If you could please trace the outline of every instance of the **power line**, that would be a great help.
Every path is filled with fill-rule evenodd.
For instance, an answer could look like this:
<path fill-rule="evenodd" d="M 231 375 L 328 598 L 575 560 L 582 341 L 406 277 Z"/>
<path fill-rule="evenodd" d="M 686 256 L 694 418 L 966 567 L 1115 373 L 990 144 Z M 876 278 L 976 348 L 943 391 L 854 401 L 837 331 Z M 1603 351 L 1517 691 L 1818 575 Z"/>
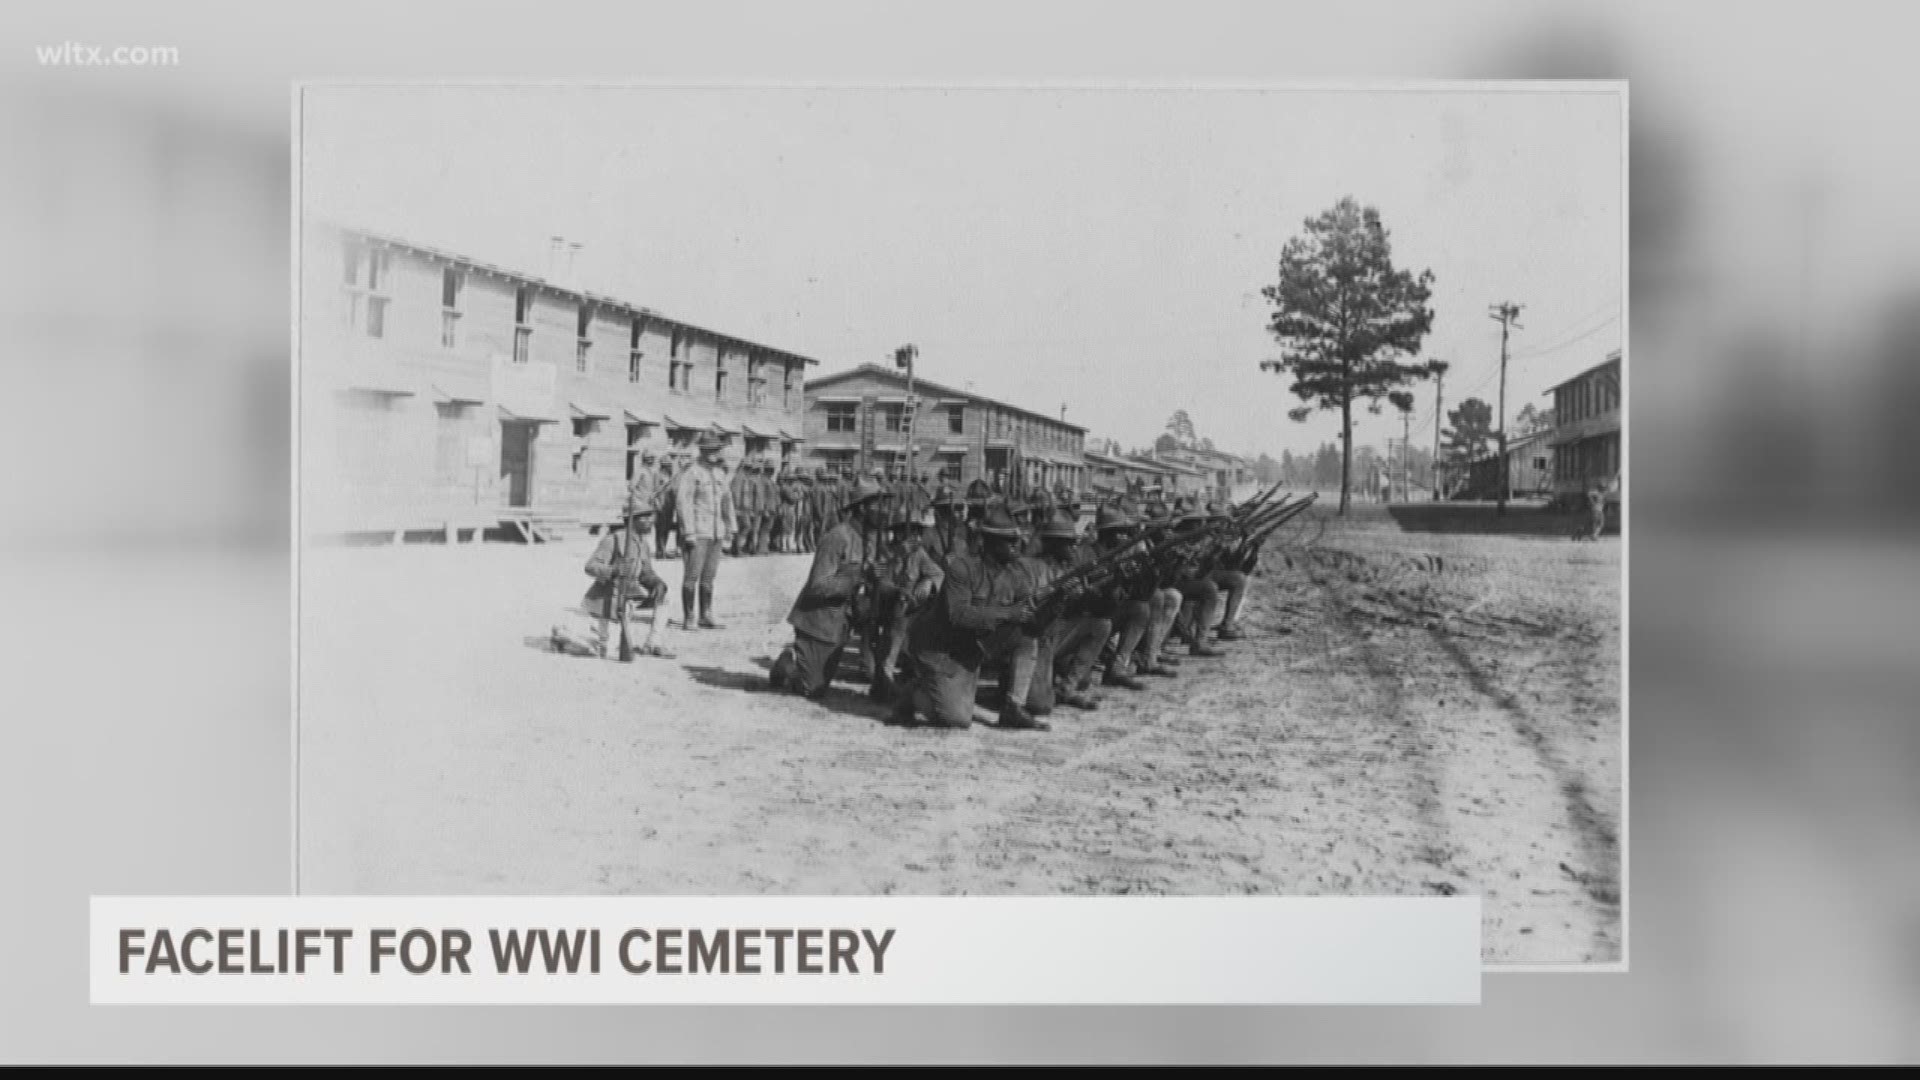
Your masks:
<path fill-rule="evenodd" d="M 1537 357 L 1558 351 L 1598 333 L 1612 323 L 1618 320 L 1620 316 L 1616 313 L 1587 331 L 1553 345 L 1542 347 L 1512 354 L 1514 359 Z"/>

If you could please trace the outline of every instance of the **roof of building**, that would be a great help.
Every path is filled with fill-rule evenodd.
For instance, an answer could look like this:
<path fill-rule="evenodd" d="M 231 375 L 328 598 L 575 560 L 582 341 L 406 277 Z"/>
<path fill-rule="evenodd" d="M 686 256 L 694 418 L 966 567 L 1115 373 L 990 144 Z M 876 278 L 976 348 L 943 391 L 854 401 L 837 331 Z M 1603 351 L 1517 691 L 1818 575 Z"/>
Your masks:
<path fill-rule="evenodd" d="M 1544 428 L 1537 431 L 1508 438 L 1507 453 L 1513 454 L 1553 434 L 1553 428 Z M 1470 463 L 1495 459 L 1498 455 L 1497 445 L 1495 448 L 1481 453 L 1470 459 Z"/>
<path fill-rule="evenodd" d="M 1086 429 L 1057 418 L 976 393 L 957 389 L 916 376 L 915 381 L 916 392 L 943 395 L 996 406 L 1040 420 L 1054 426 L 1085 434 Z M 854 368 L 822 376 L 807 382 L 804 389 L 810 393 L 818 389 L 864 375 L 879 377 L 905 384 L 905 375 L 902 371 L 872 363 L 866 363 Z"/>
<path fill-rule="evenodd" d="M 1609 353 L 1607 359 L 1598 364 L 1592 366 L 1571 377 L 1553 385 L 1542 391 L 1543 395 L 1552 393 L 1562 387 L 1588 377 L 1610 366 L 1618 365 L 1621 361 L 1621 351 L 1616 349 Z"/>
<path fill-rule="evenodd" d="M 561 284 L 531 273 L 499 266 L 476 258 L 356 227 L 320 221 L 319 227 L 358 237 L 382 246 L 408 251 L 434 259 L 459 264 L 505 278 L 523 282 L 559 294 L 588 301 L 597 305 L 619 309 L 679 328 L 694 331 L 724 343 L 809 365 L 820 364 L 819 360 L 773 346 L 718 331 L 661 313 L 653 309 L 614 297 Z"/>
<path fill-rule="evenodd" d="M 1201 458 L 1209 458 L 1214 460 L 1236 464 L 1245 464 L 1245 459 L 1237 455 L 1228 452 L 1200 447 L 1186 447 L 1182 446 L 1171 453 L 1186 454 Z"/>

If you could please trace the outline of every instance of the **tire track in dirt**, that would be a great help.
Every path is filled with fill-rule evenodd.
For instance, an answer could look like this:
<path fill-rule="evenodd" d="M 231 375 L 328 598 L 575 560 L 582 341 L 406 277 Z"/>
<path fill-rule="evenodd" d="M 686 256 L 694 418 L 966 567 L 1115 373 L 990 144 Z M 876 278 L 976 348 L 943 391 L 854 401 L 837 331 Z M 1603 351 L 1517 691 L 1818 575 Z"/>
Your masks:
<path fill-rule="evenodd" d="M 1493 594 L 1488 586 L 1476 600 L 1437 622 L 1421 612 L 1435 604 L 1422 581 L 1410 597 L 1397 579 L 1367 593 L 1397 610 L 1408 625 L 1424 627 L 1424 637 L 1408 629 L 1390 635 L 1406 644 L 1407 668 L 1416 682 L 1438 694 L 1471 693 L 1480 705 L 1446 710 L 1451 737 L 1473 756 L 1446 755 L 1447 816 L 1456 822 L 1465 864 L 1474 867 L 1483 899 L 1489 960 L 1615 960 L 1619 958 L 1619 847 L 1610 818 L 1589 796 L 1587 779 L 1559 750 L 1545 725 L 1488 671 L 1486 663 L 1503 664 L 1523 683 L 1536 686 L 1563 657 L 1553 648 L 1510 629 L 1495 637 L 1473 635 L 1501 651 L 1496 661 L 1478 662 L 1446 624 L 1469 610 L 1487 606 Z M 1545 692 L 1564 701 L 1574 696 L 1555 684 Z"/>
<path fill-rule="evenodd" d="M 1444 895 L 1457 890 L 1470 876 L 1453 865 L 1455 852 L 1443 806 L 1438 764 L 1433 759 L 1430 735 L 1406 707 L 1404 682 L 1367 631 L 1351 614 L 1344 588 L 1310 563 L 1305 576 L 1323 596 L 1322 612 L 1345 635 L 1347 648 L 1356 653 L 1367 677 L 1366 684 L 1377 704 L 1369 710 L 1397 728 L 1392 740 L 1408 767 L 1408 793 L 1416 815 L 1413 859 L 1447 877 L 1423 887 Z"/>

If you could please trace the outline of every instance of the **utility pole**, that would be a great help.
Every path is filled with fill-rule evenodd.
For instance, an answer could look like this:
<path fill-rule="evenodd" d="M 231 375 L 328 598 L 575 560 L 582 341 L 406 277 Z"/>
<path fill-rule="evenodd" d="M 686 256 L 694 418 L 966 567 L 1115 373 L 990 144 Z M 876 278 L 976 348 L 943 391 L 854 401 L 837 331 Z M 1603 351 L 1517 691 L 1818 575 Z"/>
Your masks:
<path fill-rule="evenodd" d="M 896 365 L 906 369 L 906 468 L 909 479 L 916 475 L 914 434 L 917 415 L 917 402 L 914 395 L 914 361 L 917 357 L 917 347 L 909 344 L 897 350 L 895 356 Z"/>
<path fill-rule="evenodd" d="M 1508 338 L 1510 329 L 1524 329 L 1516 322 L 1523 306 L 1509 302 L 1490 306 L 1489 316 L 1502 324 L 1501 359 L 1498 424 L 1499 469 L 1500 485 L 1498 495 L 1497 514 L 1504 516 L 1510 488 L 1509 466 L 1507 452 L 1504 399 L 1508 358 Z"/>
<path fill-rule="evenodd" d="M 1436 401 L 1434 413 L 1434 449 L 1429 472 L 1432 499 L 1437 502 L 1440 498 L 1440 484 L 1439 467 L 1441 447 L 1441 429 L 1443 417 L 1443 386 L 1444 376 L 1450 366 L 1446 360 L 1435 360 L 1429 364 L 1435 375 L 1436 385 Z"/>
<path fill-rule="evenodd" d="M 1410 408 L 1402 410 L 1403 420 L 1403 437 L 1401 445 L 1401 462 L 1403 502 L 1411 503 L 1410 482 L 1411 478 L 1410 457 Z"/>

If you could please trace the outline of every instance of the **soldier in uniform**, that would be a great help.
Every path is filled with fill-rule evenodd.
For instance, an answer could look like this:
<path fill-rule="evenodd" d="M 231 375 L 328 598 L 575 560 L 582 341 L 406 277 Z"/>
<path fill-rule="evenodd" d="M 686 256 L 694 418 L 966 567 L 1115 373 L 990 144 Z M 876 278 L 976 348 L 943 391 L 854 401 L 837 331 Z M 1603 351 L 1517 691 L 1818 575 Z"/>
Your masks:
<path fill-rule="evenodd" d="M 627 502 L 630 506 L 635 503 L 651 507 L 655 512 L 652 518 L 657 518 L 664 492 L 660 472 L 656 465 L 656 454 L 650 449 L 642 451 L 628 485 Z M 652 542 L 653 523 L 650 518 L 643 539 Z"/>
<path fill-rule="evenodd" d="M 944 568 L 956 554 L 968 554 L 966 506 L 952 486 L 942 484 L 931 499 L 932 524 L 923 546 L 936 563 Z"/>
<path fill-rule="evenodd" d="M 1175 624 L 1175 634 L 1189 642 L 1191 656 L 1196 657 L 1218 657 L 1226 654 L 1207 643 L 1208 633 L 1221 615 L 1222 599 L 1220 590 L 1204 567 L 1190 559 L 1183 562 L 1171 575 L 1171 586 L 1180 593 L 1181 601 Z M 1191 499 L 1184 501 L 1177 527 L 1185 529 L 1202 526 L 1213 520 L 1207 511 Z"/>
<path fill-rule="evenodd" d="M 914 513 L 916 517 L 921 517 L 932 508 L 932 501 L 938 489 L 933 472 L 924 470 L 920 474 L 914 497 Z"/>
<path fill-rule="evenodd" d="M 616 647 L 622 635 L 630 635 L 633 606 L 651 609 L 646 638 L 634 651 L 636 655 L 670 659 L 674 656 L 658 644 L 660 622 L 667 605 L 668 587 L 655 571 L 649 554 L 651 525 L 656 512 L 648 502 L 630 499 L 624 510 L 624 528 L 604 537 L 586 564 L 586 573 L 593 579 L 576 612 L 593 628 L 585 635 L 560 624 L 552 628 L 552 643 L 557 652 L 581 652 L 604 659 L 616 659 Z M 627 604 L 617 604 L 623 589 Z"/>
<path fill-rule="evenodd" d="M 1167 579 L 1153 582 L 1151 594 L 1152 620 L 1141 646 L 1142 652 L 1137 667 L 1139 673 L 1170 679 L 1177 674 L 1178 663 L 1166 652 L 1166 642 L 1177 620 L 1183 601 L 1182 593 Z M 1141 513 L 1147 528 L 1163 528 L 1172 522 L 1171 511 L 1165 501 L 1163 488 L 1157 484 L 1149 488 Z"/>
<path fill-rule="evenodd" d="M 1217 639 L 1223 641 L 1241 640 L 1245 635 L 1237 620 L 1249 582 L 1248 575 L 1237 567 L 1219 567 L 1212 572 L 1210 579 L 1220 592 L 1222 599 L 1222 617 L 1216 631 Z M 1209 516 L 1216 521 L 1225 521 L 1231 516 L 1226 506 L 1216 501 L 1208 505 Z"/>
<path fill-rule="evenodd" d="M 873 664 L 871 694 L 875 700 L 890 701 L 894 698 L 893 674 L 897 671 L 910 622 L 932 600 L 944 578 L 944 570 L 926 549 L 925 538 L 934 521 L 930 509 L 919 516 L 895 514 L 891 520 L 887 545 L 883 553 L 881 575 L 875 590 L 873 631 L 868 640 L 872 643 Z"/>
<path fill-rule="evenodd" d="M 1586 539 L 1590 541 L 1600 541 L 1605 529 L 1607 516 L 1607 503 L 1605 486 L 1598 482 L 1591 484 L 1586 495 L 1587 507 Z"/>
<path fill-rule="evenodd" d="M 774 532 L 781 501 L 773 462 L 770 456 L 761 460 L 757 474 L 760 510 L 755 541 L 755 554 L 772 553 Z"/>
<path fill-rule="evenodd" d="M 1027 569 L 1018 563 L 1019 528 L 1003 507 L 991 507 L 977 525 L 982 543 L 981 554 L 953 558 L 934 603 L 909 628 L 908 649 L 913 667 L 910 686 L 895 705 L 893 721 L 912 724 L 921 715 L 938 727 L 965 728 L 971 724 L 980 674 L 990 649 L 999 647 L 994 635 L 1029 621 L 1034 614 L 1033 583 Z M 1002 724 L 1016 728 L 1044 728 L 1021 707 L 1003 714 Z"/>
<path fill-rule="evenodd" d="M 710 433 L 699 439 L 700 460 L 683 471 L 676 481 L 674 496 L 683 545 L 688 549 L 682 587 L 683 626 L 691 631 L 695 626 L 695 611 L 699 613 L 698 626 L 702 629 L 723 629 L 712 617 L 712 598 L 719 560 L 726 543 L 738 533 L 734 501 L 727 470 L 721 455 L 723 444 L 719 437 Z"/>
<path fill-rule="evenodd" d="M 872 561 L 871 536 L 884 527 L 883 490 L 869 482 L 855 486 L 840 512 L 840 519 L 820 540 L 806 581 L 786 620 L 794 627 L 794 642 L 777 658 L 770 676 L 772 687 L 817 700 L 831 684 L 852 624 L 851 608 L 862 587 L 871 585 L 878 571 Z"/>
<path fill-rule="evenodd" d="M 735 529 L 729 539 L 728 555 L 739 558 L 744 552 L 751 527 L 753 501 L 750 482 L 751 471 L 749 459 L 743 459 L 733 470 L 728 482 L 728 491 Z"/>
<path fill-rule="evenodd" d="M 678 540 L 670 547 L 667 540 L 677 531 L 677 521 L 674 488 L 679 474 L 684 467 L 684 462 L 677 451 L 669 451 L 660 461 L 658 476 L 660 487 L 658 509 L 655 516 L 654 535 L 656 554 L 660 559 L 679 557 L 681 544 Z"/>
<path fill-rule="evenodd" d="M 799 481 L 785 462 L 780 465 L 777 483 L 777 492 L 779 503 L 772 545 L 775 550 L 786 554 L 799 550 L 798 524 L 799 520 L 798 509 L 801 496 Z"/>
<path fill-rule="evenodd" d="M 1152 582 L 1137 582 L 1116 586 L 1105 598 L 1105 611 L 1117 634 L 1114 652 L 1103 679 L 1103 684 L 1138 691 L 1146 688 L 1134 675 L 1136 656 L 1152 622 L 1156 589 Z M 1091 542 L 1095 559 L 1108 554 L 1132 542 L 1138 529 L 1132 518 L 1117 504 L 1100 507 L 1095 523 L 1095 535 Z"/>
<path fill-rule="evenodd" d="M 1054 618 L 1024 634 L 1014 658 L 1008 696 L 1008 705 L 1022 705 L 1034 717 L 1050 714 L 1055 702 L 1086 710 L 1096 708 L 1095 701 L 1080 691 L 1112 629 L 1112 622 L 1099 612 L 1101 597 L 1083 595 L 1067 601 Z M 1043 552 L 1029 564 L 1037 588 L 1044 588 L 1092 559 L 1090 552 L 1079 544 L 1078 523 L 1057 512 L 1038 529 Z"/>
<path fill-rule="evenodd" d="M 839 480 L 824 467 L 818 467 L 816 472 L 810 509 L 812 514 L 809 526 L 808 548 L 810 552 L 816 551 L 823 535 L 834 523 L 834 509 L 839 503 Z"/>

